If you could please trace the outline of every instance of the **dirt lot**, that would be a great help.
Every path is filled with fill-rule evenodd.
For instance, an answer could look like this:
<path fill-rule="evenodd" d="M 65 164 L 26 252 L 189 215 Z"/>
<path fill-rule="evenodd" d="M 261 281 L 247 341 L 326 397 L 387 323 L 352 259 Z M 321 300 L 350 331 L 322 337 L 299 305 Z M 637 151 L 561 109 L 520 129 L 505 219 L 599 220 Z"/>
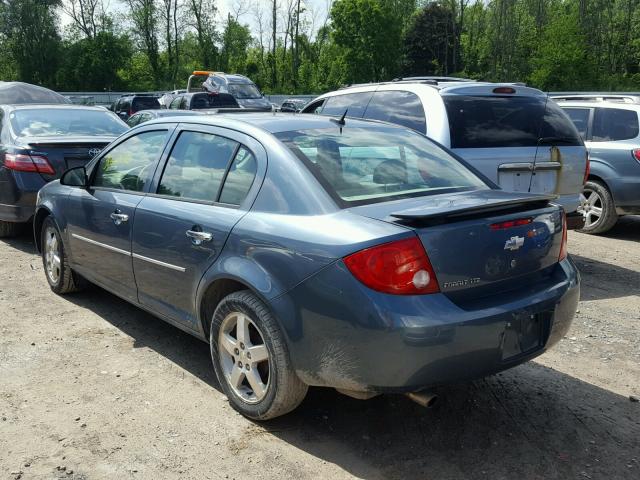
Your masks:
<path fill-rule="evenodd" d="M 47 286 L 41 264 L 29 236 L 0 243 L 0 478 L 66 478 L 85 479 L 142 478 L 237 479 L 379 478 L 408 479 L 640 479 L 640 404 L 629 399 L 640 396 L 640 217 L 624 219 L 606 238 L 570 233 L 570 250 L 583 275 L 582 303 L 571 331 L 558 347 L 534 361 L 487 380 L 440 389 L 441 402 L 428 411 L 402 397 L 386 396 L 362 403 L 325 389 L 314 389 L 295 413 L 267 424 L 257 424 L 240 417 L 227 404 L 211 371 L 207 345 L 96 288 L 65 298 L 54 295 Z"/>

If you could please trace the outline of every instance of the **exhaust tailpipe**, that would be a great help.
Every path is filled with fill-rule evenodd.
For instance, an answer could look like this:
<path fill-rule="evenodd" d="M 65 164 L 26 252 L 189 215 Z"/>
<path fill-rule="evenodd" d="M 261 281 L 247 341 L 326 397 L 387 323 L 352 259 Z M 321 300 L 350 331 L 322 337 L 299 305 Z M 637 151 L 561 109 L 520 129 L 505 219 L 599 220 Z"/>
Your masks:
<path fill-rule="evenodd" d="M 408 398 L 425 408 L 431 408 L 437 403 L 438 399 L 438 395 L 432 393 L 426 392 L 410 392 L 405 394 Z"/>

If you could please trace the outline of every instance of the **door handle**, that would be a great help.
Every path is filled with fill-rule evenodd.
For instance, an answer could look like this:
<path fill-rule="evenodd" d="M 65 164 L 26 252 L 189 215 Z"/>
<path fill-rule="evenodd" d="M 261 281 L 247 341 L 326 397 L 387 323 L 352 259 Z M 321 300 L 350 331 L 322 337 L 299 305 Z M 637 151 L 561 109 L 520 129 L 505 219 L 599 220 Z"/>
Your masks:
<path fill-rule="evenodd" d="M 123 223 L 128 221 L 129 217 L 127 214 L 121 214 L 118 210 L 110 214 L 110 217 L 113 221 L 115 225 L 120 225 Z"/>
<path fill-rule="evenodd" d="M 211 241 L 213 238 L 213 234 L 208 232 L 199 231 L 193 230 L 186 231 L 186 236 L 191 239 L 192 243 L 197 246 L 202 245 L 202 243 Z"/>

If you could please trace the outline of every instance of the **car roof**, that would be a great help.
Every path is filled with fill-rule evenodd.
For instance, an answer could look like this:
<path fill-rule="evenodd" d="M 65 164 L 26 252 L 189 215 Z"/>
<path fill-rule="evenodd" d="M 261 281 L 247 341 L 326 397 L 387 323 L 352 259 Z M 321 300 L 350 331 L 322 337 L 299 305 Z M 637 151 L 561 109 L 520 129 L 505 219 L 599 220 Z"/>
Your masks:
<path fill-rule="evenodd" d="M 510 87 L 515 90 L 515 94 L 509 94 L 509 96 L 534 96 L 543 97 L 547 95 L 540 90 L 520 84 L 512 83 L 501 83 L 466 81 L 461 81 L 441 82 L 437 85 L 425 83 L 420 81 L 412 82 L 403 81 L 401 82 L 387 82 L 353 86 L 326 93 L 316 98 L 320 99 L 350 93 L 355 93 L 392 90 L 397 91 L 408 91 L 416 93 L 421 92 L 442 95 L 494 95 L 493 89 L 500 87 Z"/>
<path fill-rule="evenodd" d="M 218 76 L 224 79 L 229 83 L 254 84 L 249 78 L 242 75 L 236 74 L 216 73 L 212 76 Z"/>
<path fill-rule="evenodd" d="M 18 110 L 41 109 L 45 108 L 48 109 L 68 109 L 79 110 L 102 111 L 109 111 L 105 107 L 99 106 L 94 106 L 74 104 L 21 104 L 17 105 L 8 105 L 4 106 L 9 110 Z"/>
<path fill-rule="evenodd" d="M 640 104 L 628 103 L 617 101 L 601 101 L 595 100 L 591 101 L 575 100 L 556 100 L 556 103 L 561 107 L 567 107 L 598 108 L 612 108 L 637 111 L 640 111 Z"/>
<path fill-rule="evenodd" d="M 339 128 L 333 117 L 313 114 L 300 114 L 276 112 L 267 112 L 244 113 L 195 114 L 188 119 L 176 118 L 175 122 L 188 123 L 195 123 L 204 125 L 223 126 L 235 129 L 242 129 L 251 126 L 270 133 L 276 133 L 288 131 L 330 128 Z M 369 128 L 382 125 L 391 128 L 405 129 L 404 127 L 384 122 L 347 118 L 345 128 Z M 145 125 L 172 121 L 171 117 L 148 121 Z"/>

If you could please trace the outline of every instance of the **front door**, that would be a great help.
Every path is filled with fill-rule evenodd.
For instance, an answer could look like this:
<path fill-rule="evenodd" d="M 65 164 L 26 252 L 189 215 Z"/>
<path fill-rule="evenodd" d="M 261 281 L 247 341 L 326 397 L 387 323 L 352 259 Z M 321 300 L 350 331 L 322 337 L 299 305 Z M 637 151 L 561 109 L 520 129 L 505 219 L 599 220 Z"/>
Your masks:
<path fill-rule="evenodd" d="M 168 135 L 168 129 L 146 131 L 126 139 L 105 153 L 98 161 L 91 173 L 90 187 L 86 189 L 75 189 L 67 199 L 67 230 L 71 259 L 74 269 L 89 279 L 130 300 L 137 301 L 137 295 L 131 260 L 131 229 L 136 209 L 149 185 Z"/>
<path fill-rule="evenodd" d="M 206 271 L 222 251 L 230 231 L 245 213 L 243 205 L 256 175 L 257 164 L 256 157 L 242 141 L 242 135 L 220 129 L 204 127 L 198 130 L 184 128 L 177 138 L 162 172 L 158 172 L 155 193 L 144 198 L 137 208 L 134 225 L 132 250 L 134 270 L 140 303 L 165 316 L 196 329 L 197 313 L 194 304 L 198 284 Z"/>

